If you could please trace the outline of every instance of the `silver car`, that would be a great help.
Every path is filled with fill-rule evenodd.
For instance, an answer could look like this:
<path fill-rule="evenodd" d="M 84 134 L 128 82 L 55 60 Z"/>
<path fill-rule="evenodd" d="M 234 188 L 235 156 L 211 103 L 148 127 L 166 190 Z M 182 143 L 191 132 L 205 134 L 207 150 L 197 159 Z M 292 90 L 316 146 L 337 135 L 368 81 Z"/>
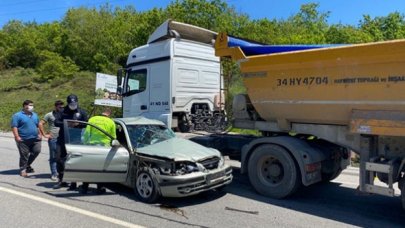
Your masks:
<path fill-rule="evenodd" d="M 163 122 L 142 117 L 115 119 L 117 139 L 95 126 L 83 121 L 65 120 L 64 124 L 66 147 L 68 155 L 65 165 L 64 181 L 70 181 L 96 183 L 105 183 L 118 182 L 134 188 L 135 194 L 141 201 L 151 203 L 156 201 L 160 196 L 169 197 L 180 197 L 192 195 L 229 184 L 232 180 L 232 168 L 224 163 L 224 159 L 218 150 L 202 146 L 189 140 L 177 137 L 172 130 L 167 128 Z M 100 145 L 88 145 L 84 143 L 83 136 L 86 128 L 101 132 L 111 139 L 111 146 Z"/>

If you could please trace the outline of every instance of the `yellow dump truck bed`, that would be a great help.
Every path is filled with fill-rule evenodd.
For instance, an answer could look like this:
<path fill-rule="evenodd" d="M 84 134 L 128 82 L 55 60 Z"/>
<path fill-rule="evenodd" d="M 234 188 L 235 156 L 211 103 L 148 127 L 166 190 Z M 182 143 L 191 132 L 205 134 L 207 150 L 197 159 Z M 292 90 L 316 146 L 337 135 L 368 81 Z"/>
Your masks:
<path fill-rule="evenodd" d="M 223 33 L 219 33 L 216 42 L 216 56 L 228 56 L 239 62 L 247 92 L 254 107 L 261 117 L 267 121 L 346 125 L 354 124 L 353 113 L 357 110 L 361 111 L 391 112 L 400 113 L 405 112 L 405 40 L 399 40 L 383 42 L 323 48 L 246 56 L 239 46 L 228 47 L 228 37 Z M 405 129 L 405 119 L 401 119 L 403 115 L 396 115 L 400 118 L 388 125 L 396 124 L 399 130 Z M 370 129 L 358 123 L 357 128 L 358 133 L 370 133 Z M 405 132 L 393 134 L 396 135 L 405 135 Z"/>

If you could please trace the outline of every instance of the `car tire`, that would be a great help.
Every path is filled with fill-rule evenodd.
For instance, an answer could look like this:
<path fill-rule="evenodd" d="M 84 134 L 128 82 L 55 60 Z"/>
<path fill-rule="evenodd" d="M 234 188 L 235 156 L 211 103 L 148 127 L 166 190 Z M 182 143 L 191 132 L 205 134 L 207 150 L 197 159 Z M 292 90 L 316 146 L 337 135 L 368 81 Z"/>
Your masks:
<path fill-rule="evenodd" d="M 277 145 L 269 144 L 258 146 L 253 152 L 248 162 L 248 173 L 249 179 L 256 191 L 263 195 L 278 199 L 284 198 L 294 193 L 301 184 L 300 173 L 294 160 L 287 150 Z"/>
<path fill-rule="evenodd" d="M 147 203 L 152 203 L 156 202 L 159 198 L 160 196 L 157 183 L 150 169 L 145 168 L 139 171 L 136 179 L 135 182 L 134 190 L 135 194 L 140 201 Z"/>

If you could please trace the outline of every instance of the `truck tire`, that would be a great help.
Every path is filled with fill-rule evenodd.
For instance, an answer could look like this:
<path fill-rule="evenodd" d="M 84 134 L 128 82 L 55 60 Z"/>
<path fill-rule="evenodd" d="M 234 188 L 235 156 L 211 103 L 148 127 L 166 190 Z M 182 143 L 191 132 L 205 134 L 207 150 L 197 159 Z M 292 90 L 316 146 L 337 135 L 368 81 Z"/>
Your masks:
<path fill-rule="evenodd" d="M 249 179 L 256 191 L 263 195 L 278 199 L 284 198 L 294 193 L 301 184 L 299 172 L 298 168 L 294 160 L 290 155 L 287 150 L 279 146 L 271 144 L 258 146 L 253 152 L 248 162 L 248 173 Z"/>
<path fill-rule="evenodd" d="M 187 119 L 186 115 L 181 115 L 178 123 L 178 128 L 180 132 L 185 133 L 190 132 L 191 127 L 190 126 Z"/>
<path fill-rule="evenodd" d="M 322 181 L 323 183 L 327 183 L 336 178 L 341 174 L 342 170 L 343 169 L 339 169 L 334 172 L 332 173 L 322 173 Z"/>
<path fill-rule="evenodd" d="M 158 189 L 157 183 L 156 183 L 155 179 L 149 170 L 145 168 L 144 170 L 139 171 L 135 182 L 134 190 L 135 194 L 140 201 L 147 203 L 153 203 L 157 201 L 160 196 Z"/>

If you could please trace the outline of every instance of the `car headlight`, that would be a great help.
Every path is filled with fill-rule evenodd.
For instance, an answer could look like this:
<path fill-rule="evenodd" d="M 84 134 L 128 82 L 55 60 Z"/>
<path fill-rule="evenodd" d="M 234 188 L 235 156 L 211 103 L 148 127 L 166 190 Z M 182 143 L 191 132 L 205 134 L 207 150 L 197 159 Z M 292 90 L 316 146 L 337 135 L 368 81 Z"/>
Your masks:
<path fill-rule="evenodd" d="M 199 171 L 197 164 L 190 162 L 178 162 L 180 163 L 176 163 L 175 167 L 176 167 L 175 173 L 177 174 L 175 175 L 182 175 L 194 172 Z"/>
<path fill-rule="evenodd" d="M 169 167 L 160 167 L 159 169 L 161 173 L 161 174 L 168 175 L 172 175 L 172 169 Z"/>

